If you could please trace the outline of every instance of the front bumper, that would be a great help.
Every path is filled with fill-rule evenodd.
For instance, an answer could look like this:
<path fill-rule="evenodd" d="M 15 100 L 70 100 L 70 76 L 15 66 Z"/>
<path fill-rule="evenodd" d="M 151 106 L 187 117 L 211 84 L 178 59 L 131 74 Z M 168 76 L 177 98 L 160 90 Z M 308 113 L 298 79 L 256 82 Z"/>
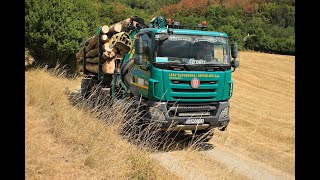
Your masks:
<path fill-rule="evenodd" d="M 148 107 L 147 112 L 152 108 L 155 108 L 159 110 L 163 113 L 164 117 L 160 118 L 156 118 L 149 114 L 143 119 L 146 121 L 152 121 L 161 123 L 161 130 L 179 131 L 180 130 L 199 130 L 225 127 L 229 124 L 230 120 L 229 114 L 226 118 L 219 119 L 219 115 L 224 108 L 229 107 L 229 101 L 221 102 L 217 102 L 210 105 L 204 105 L 189 106 L 193 103 L 188 103 L 172 104 L 164 102 L 154 102 L 148 101 L 144 103 L 146 103 L 146 107 Z M 186 120 L 190 118 L 195 119 L 204 119 L 204 123 L 198 124 L 185 124 Z M 187 116 L 183 116 L 179 115 L 179 112 L 188 113 L 193 113 L 198 115 Z M 208 115 L 200 115 L 196 112 L 203 112 L 204 110 Z"/>

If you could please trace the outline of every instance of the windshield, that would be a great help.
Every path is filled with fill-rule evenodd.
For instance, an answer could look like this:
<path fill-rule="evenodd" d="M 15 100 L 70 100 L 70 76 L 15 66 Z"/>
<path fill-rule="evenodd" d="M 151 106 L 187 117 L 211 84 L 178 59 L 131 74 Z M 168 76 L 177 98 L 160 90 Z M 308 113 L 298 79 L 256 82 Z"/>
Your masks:
<path fill-rule="evenodd" d="M 196 35 L 170 35 L 169 38 L 163 41 L 159 40 L 158 47 L 156 53 L 155 62 L 162 63 L 170 62 L 171 63 L 194 64 L 230 64 L 229 50 L 227 44 L 227 38 L 225 37 L 200 36 Z M 155 39 L 159 39 L 162 34 L 157 34 Z"/>

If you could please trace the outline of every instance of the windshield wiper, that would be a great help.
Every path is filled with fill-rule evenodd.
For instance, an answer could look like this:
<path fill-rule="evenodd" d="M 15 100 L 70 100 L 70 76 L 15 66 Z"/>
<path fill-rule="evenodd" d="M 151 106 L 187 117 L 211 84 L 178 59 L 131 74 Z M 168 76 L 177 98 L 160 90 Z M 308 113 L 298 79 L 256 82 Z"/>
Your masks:
<path fill-rule="evenodd" d="M 185 70 L 185 64 L 177 63 L 168 63 L 168 67 L 173 70 L 182 71 L 180 70 Z"/>
<path fill-rule="evenodd" d="M 184 63 L 172 62 L 158 63 L 154 62 L 153 64 L 154 66 L 159 68 L 172 70 L 181 71 L 185 70 L 188 71 L 223 71 L 227 70 L 231 68 L 231 65 L 229 64 L 188 64 Z"/>
<path fill-rule="evenodd" d="M 182 63 L 184 64 L 178 63 L 168 63 L 168 66 L 173 70 L 180 70 L 197 71 L 221 71 L 226 70 L 225 67 L 218 64 L 188 64 Z"/>
<path fill-rule="evenodd" d="M 226 64 L 205 64 L 205 70 L 208 71 L 223 71 L 227 70 L 231 68 L 231 66 Z"/>

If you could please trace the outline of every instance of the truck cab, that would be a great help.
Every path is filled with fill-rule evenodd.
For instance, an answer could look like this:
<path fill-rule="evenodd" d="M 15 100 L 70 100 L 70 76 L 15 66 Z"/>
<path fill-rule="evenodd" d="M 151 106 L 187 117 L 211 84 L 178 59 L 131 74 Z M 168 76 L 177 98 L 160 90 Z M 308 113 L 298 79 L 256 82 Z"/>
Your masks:
<path fill-rule="evenodd" d="M 134 40 L 133 47 L 123 59 L 122 63 L 128 70 L 123 74 L 121 78 L 127 85 L 132 95 L 141 101 L 145 108 L 147 115 L 143 117 L 145 121 L 154 121 L 162 124 L 162 130 L 170 130 L 174 131 L 187 130 L 197 131 L 203 133 L 207 132 L 214 128 L 225 130 L 230 121 L 229 112 L 229 101 L 233 92 L 233 83 L 231 75 L 234 70 L 240 64 L 237 60 L 237 44 L 233 42 L 230 48 L 228 35 L 222 32 L 206 31 L 202 29 L 186 29 L 172 23 L 168 23 L 165 18 L 161 17 L 151 20 L 151 25 L 147 28 L 143 28 L 131 35 Z"/>

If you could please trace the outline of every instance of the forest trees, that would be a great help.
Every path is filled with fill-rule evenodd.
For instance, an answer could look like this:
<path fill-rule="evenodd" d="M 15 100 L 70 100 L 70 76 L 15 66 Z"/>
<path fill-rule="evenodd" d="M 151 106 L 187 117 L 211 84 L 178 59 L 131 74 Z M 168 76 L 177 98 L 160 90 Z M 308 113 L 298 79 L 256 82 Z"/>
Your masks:
<path fill-rule="evenodd" d="M 25 0 L 25 47 L 29 49 L 36 61 L 53 66 L 58 62 L 63 65 L 73 66 L 75 54 L 83 40 L 95 34 L 99 26 L 106 24 L 111 24 L 132 16 L 136 15 L 144 19 L 147 25 L 153 17 L 161 15 L 168 17 L 181 22 L 181 24 L 192 28 L 204 20 L 207 21 L 208 30 L 225 32 L 230 36 L 230 40 L 238 43 L 240 50 L 251 50 L 272 53 L 295 55 L 295 4 L 294 0 L 189 0 L 164 0 L 160 2 L 153 0 L 59 0 L 52 1 L 48 0 Z M 244 42 L 244 37 L 250 34 L 256 35 L 248 38 Z"/>
<path fill-rule="evenodd" d="M 207 30 L 225 32 L 230 36 L 230 40 L 238 43 L 240 50 L 252 50 L 271 53 L 295 55 L 295 4 L 293 0 L 242 0 L 238 1 L 228 0 L 208 0 L 206 6 L 203 0 L 181 0 L 179 4 L 164 7 L 162 15 L 172 17 L 187 26 L 191 27 L 206 19 L 208 26 Z M 246 39 L 246 41 L 243 40 L 248 34 L 253 35 Z M 191 3 L 193 6 L 189 7 Z"/>

